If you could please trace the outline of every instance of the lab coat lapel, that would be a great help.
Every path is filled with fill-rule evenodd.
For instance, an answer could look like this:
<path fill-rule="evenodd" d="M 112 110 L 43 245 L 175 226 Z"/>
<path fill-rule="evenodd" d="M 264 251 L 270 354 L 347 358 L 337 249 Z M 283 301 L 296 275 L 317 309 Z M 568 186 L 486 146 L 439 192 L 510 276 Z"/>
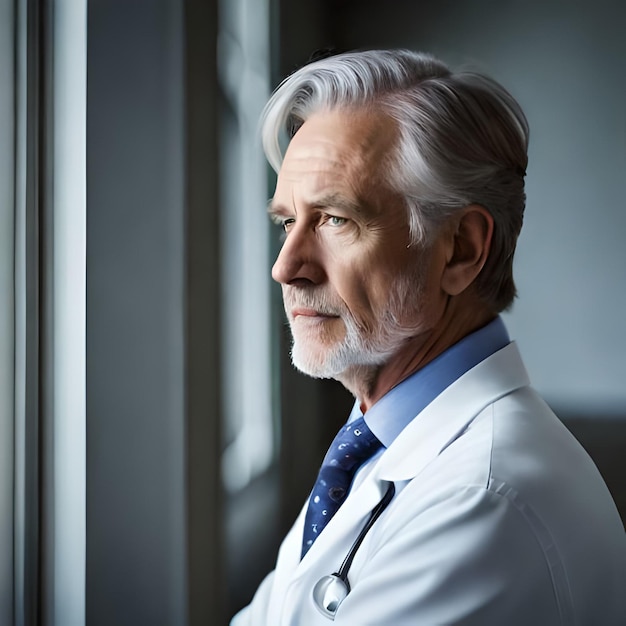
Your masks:
<path fill-rule="evenodd" d="M 384 495 L 387 485 L 375 477 L 372 468 L 365 467 L 357 478 L 349 497 L 333 517 L 302 560 L 299 560 L 306 506 L 302 510 L 295 524 L 283 543 L 279 556 L 281 563 L 275 582 L 275 589 L 281 589 L 280 595 L 287 604 L 289 597 L 299 597 L 298 588 L 303 584 L 310 585 L 310 581 L 335 572 L 339 569 L 355 538 L 373 510 Z"/>
<path fill-rule="evenodd" d="M 345 503 L 338 510 L 302 560 L 296 575 L 305 575 L 309 569 L 319 562 L 333 563 L 333 556 L 337 560 L 336 569 L 339 569 L 343 558 L 341 550 L 338 546 L 343 542 L 348 544 L 348 549 L 372 510 L 384 495 L 385 485 L 373 476 L 371 468 L 364 468 L 365 476 L 358 476 Z M 303 526 L 299 525 L 301 531 Z"/>
<path fill-rule="evenodd" d="M 507 394 L 529 384 L 528 376 L 514 341 L 480 363 L 454 382 L 409 423 L 381 458 L 375 470 L 376 478 L 382 481 L 402 482 L 412 479 L 446 447 L 464 431 L 475 417 L 487 406 Z"/>

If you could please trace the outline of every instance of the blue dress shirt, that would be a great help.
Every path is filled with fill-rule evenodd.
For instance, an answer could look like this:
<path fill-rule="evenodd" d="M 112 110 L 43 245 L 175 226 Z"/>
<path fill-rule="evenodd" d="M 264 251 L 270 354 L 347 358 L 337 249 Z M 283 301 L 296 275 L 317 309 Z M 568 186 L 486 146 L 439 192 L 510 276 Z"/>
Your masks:
<path fill-rule="evenodd" d="M 452 383 L 476 365 L 510 343 L 509 335 L 501 318 L 497 316 L 493 321 L 459 341 L 426 365 L 394 387 L 371 407 L 364 416 L 366 424 L 387 449 L 400 433 L 423 409 Z M 348 421 L 349 422 L 363 415 L 357 398 Z"/>

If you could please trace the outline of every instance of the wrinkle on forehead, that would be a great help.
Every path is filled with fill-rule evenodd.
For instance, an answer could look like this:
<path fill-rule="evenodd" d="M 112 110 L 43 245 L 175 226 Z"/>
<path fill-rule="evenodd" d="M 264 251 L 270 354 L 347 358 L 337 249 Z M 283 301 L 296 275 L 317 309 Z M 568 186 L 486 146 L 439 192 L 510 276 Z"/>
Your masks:
<path fill-rule="evenodd" d="M 293 138 L 289 146 L 279 174 L 276 192 L 277 197 L 286 191 L 285 186 L 298 186 L 308 202 L 315 203 L 315 196 L 349 195 L 357 198 L 362 195 L 369 195 L 375 186 L 385 186 L 380 177 L 383 163 L 388 156 L 397 135 L 395 124 L 391 119 L 378 112 L 362 110 L 355 111 L 339 109 L 315 114 L 304 123 Z"/>
<path fill-rule="evenodd" d="M 337 166 L 345 165 L 347 159 L 361 165 L 372 159 L 388 153 L 397 137 L 397 127 L 393 120 L 379 111 L 371 110 L 336 109 L 331 111 L 325 111 L 314 114 L 306 121 L 292 139 L 289 148 L 298 148 L 299 156 L 295 157 L 294 161 L 322 159 Z"/>

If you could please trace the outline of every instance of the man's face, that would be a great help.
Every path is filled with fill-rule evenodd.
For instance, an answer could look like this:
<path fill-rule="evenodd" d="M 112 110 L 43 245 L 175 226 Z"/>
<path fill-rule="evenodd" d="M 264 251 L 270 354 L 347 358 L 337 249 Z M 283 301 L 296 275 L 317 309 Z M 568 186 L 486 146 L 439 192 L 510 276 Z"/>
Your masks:
<path fill-rule="evenodd" d="M 275 219 L 284 225 L 286 238 L 272 271 L 273 278 L 282 285 L 285 308 L 293 336 L 292 360 L 299 370 L 316 377 L 338 378 L 351 370 L 383 365 L 400 352 L 408 339 L 428 330 L 432 323 L 430 302 L 439 291 L 439 285 L 429 275 L 429 251 L 411 245 L 406 208 L 401 197 L 390 189 L 384 178 L 384 162 L 396 139 L 396 128 L 390 120 L 378 113 L 335 110 L 316 114 L 304 123 L 291 141 L 279 174 L 271 211 Z"/>

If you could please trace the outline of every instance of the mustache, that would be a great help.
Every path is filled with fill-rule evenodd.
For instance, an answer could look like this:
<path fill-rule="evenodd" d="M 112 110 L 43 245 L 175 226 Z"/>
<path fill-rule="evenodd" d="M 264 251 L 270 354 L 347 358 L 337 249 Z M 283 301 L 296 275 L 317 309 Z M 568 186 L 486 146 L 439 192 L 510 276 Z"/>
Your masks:
<path fill-rule="evenodd" d="M 347 309 L 344 303 L 329 295 L 326 291 L 310 290 L 286 286 L 283 290 L 283 301 L 287 312 L 295 308 L 306 308 L 314 310 L 323 315 L 336 316 L 342 316 L 346 314 Z"/>

